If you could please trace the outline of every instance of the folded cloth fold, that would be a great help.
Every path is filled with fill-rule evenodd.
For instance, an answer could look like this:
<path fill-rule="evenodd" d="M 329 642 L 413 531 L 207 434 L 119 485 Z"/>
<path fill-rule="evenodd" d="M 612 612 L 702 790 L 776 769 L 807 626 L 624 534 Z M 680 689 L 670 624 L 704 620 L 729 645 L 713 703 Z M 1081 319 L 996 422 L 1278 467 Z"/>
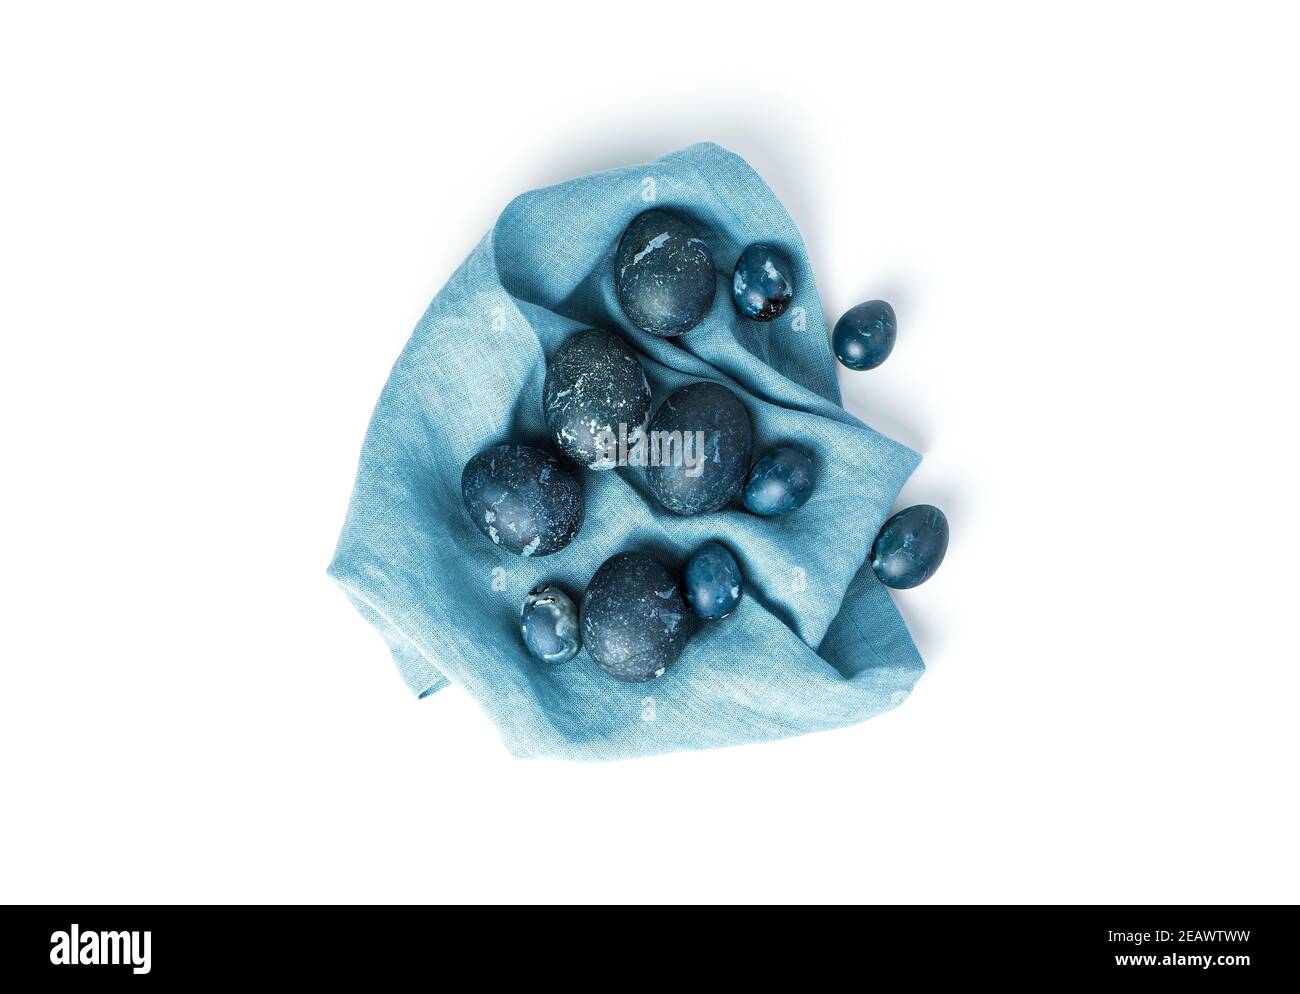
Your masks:
<path fill-rule="evenodd" d="M 705 142 L 647 164 L 600 173 L 518 196 L 436 296 L 401 354 L 381 395 L 362 450 L 357 480 L 330 574 L 387 642 L 407 686 L 422 698 L 452 682 L 473 696 L 516 756 L 606 760 L 775 739 L 859 722 L 902 703 L 924 666 L 889 594 L 865 562 L 870 545 L 920 456 L 869 428 L 842 408 L 823 314 L 805 246 L 780 202 L 746 162 L 719 146 Z M 733 504 L 714 514 L 679 518 L 656 503 L 637 468 L 581 471 L 588 506 L 582 532 L 565 550 L 539 559 L 510 556 L 480 535 L 464 509 L 459 482 L 465 461 L 491 443 L 547 444 L 541 402 L 546 359 L 572 331 L 591 325 L 615 330 L 639 353 L 657 404 L 676 388 L 703 378 L 723 383 L 742 397 L 753 419 L 756 455 L 775 444 L 795 444 L 813 455 L 819 478 L 806 506 L 780 518 L 759 518 Z M 659 680 L 621 684 L 600 671 L 584 652 L 563 667 L 542 667 L 527 654 L 520 639 L 519 610 L 529 588 L 555 581 L 577 600 L 602 561 L 625 548 L 646 550 L 677 572 L 695 547 L 716 538 L 733 551 L 744 572 L 746 594 L 734 616 L 699 625 L 679 661 Z M 719 290 L 703 324 L 673 340 L 637 330 L 622 313 L 614 287 L 612 259 L 620 234 L 633 217 L 652 206 L 688 217 L 709 245 L 719 273 Z M 771 323 L 756 323 L 738 314 L 730 300 L 730 272 L 743 247 L 762 240 L 782 247 L 795 265 L 795 293 L 787 312 Z"/>

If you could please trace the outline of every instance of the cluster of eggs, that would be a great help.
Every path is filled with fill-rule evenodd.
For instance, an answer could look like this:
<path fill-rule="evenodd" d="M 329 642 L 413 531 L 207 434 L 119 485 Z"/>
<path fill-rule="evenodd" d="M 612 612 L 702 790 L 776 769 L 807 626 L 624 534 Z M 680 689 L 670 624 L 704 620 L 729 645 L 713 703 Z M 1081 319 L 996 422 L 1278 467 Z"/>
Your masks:
<path fill-rule="evenodd" d="M 749 512 L 768 518 L 797 510 L 811 498 L 816 478 L 814 460 L 803 449 L 783 444 L 753 459 L 753 432 L 748 409 L 732 390 L 714 381 L 698 381 L 677 389 L 652 413 L 652 392 L 637 354 L 617 335 L 596 327 L 570 334 L 548 361 L 541 408 L 552 442 L 571 463 L 597 471 L 620 466 L 620 455 L 659 438 L 677 442 L 676 454 L 643 462 L 646 485 L 657 501 L 676 514 L 693 515 L 718 511 L 738 495 Z M 579 606 L 558 586 L 545 582 L 529 592 L 520 615 L 521 634 L 528 652 L 547 666 L 569 662 L 584 645 L 601 670 L 622 681 L 637 682 L 662 676 L 684 650 L 690 631 L 689 616 L 712 622 L 732 615 L 743 596 L 743 576 L 734 554 L 713 540 L 693 552 L 679 578 L 646 552 L 626 551 L 607 559 L 591 578 Z M 585 509 L 582 482 L 569 464 L 540 447 L 506 444 L 489 447 L 468 460 L 462 475 L 462 494 L 468 514 L 482 534 L 504 550 L 523 556 L 545 556 L 566 547 L 581 530 Z M 698 325 L 713 304 L 717 275 L 707 243 L 687 221 L 667 211 L 651 210 L 638 215 L 626 228 L 614 255 L 614 283 L 623 313 L 640 329 L 661 337 L 677 337 Z M 884 584 L 902 588 L 921 584 L 939 566 L 947 547 L 947 524 L 940 510 L 924 504 L 898 513 L 883 526 L 872 549 L 872 566 Z M 733 269 L 732 298 L 738 313 L 758 322 L 774 321 L 786 311 L 794 294 L 794 266 L 779 246 L 763 243 L 747 246 Z M 853 307 L 836 325 L 831 346 L 840 362 L 852 369 L 874 369 L 892 350 L 896 330 L 893 310 L 882 300 Z"/>

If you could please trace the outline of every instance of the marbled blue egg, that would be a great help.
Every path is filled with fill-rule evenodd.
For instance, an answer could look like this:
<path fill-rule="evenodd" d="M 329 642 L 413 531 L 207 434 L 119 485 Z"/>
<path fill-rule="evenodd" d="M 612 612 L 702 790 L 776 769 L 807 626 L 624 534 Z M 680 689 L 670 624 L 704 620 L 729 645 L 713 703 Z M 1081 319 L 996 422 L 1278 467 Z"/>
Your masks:
<path fill-rule="evenodd" d="M 739 490 L 749 468 L 752 450 L 752 427 L 747 409 L 734 392 L 715 382 L 700 381 L 681 388 L 667 398 L 652 418 L 647 438 L 646 479 L 651 491 L 664 507 L 678 514 L 689 515 L 714 511 L 725 505 Z"/>
<path fill-rule="evenodd" d="M 749 475 L 743 494 L 744 506 L 752 513 L 763 516 L 777 516 L 802 507 L 812 494 L 815 484 L 815 470 L 813 461 L 809 455 L 801 450 L 790 446 L 779 446 L 765 453 L 754 465 Z"/>
<path fill-rule="evenodd" d="M 709 310 L 716 290 L 716 275 L 710 251 L 698 232 L 684 219 L 662 210 L 651 210 L 638 215 L 627 227 L 620 241 L 615 258 L 615 285 L 622 308 L 627 316 L 638 328 L 663 337 L 677 336 L 695 327 Z"/>
<path fill-rule="evenodd" d="M 569 661 L 578 653 L 581 643 L 578 609 L 572 599 L 562 590 L 551 584 L 541 584 L 529 592 L 522 607 L 520 619 L 521 633 L 526 648 L 533 657 L 547 665 L 559 665 Z"/>
<path fill-rule="evenodd" d="M 522 556 L 547 555 L 564 548 L 579 533 L 585 513 L 584 495 L 581 483 L 555 456 L 541 449 L 519 445 L 497 445 L 481 451 L 467 462 L 462 472 L 462 494 L 467 512 L 479 531 L 500 547 Z"/>
<path fill-rule="evenodd" d="M 874 369 L 886 360 L 894 347 L 896 336 L 896 318 L 891 305 L 884 301 L 876 300 L 859 304 L 847 311 L 836 324 L 832 338 L 833 352 L 844 366 L 854 370 Z"/>
<path fill-rule="evenodd" d="M 626 682 L 642 682 L 661 676 L 678 658 L 688 639 L 688 612 L 675 579 L 663 565 L 651 556 L 640 552 L 624 552 L 607 559 L 592 577 L 582 599 L 581 614 L 582 637 L 589 653 L 600 668 L 618 680 Z"/>
<path fill-rule="evenodd" d="M 687 605 L 696 616 L 708 620 L 719 620 L 732 614 L 742 599 L 743 583 L 740 567 L 728 549 L 717 542 L 709 542 L 697 549 L 688 562 L 683 575 L 683 591 Z"/>
<path fill-rule="evenodd" d="M 568 336 L 549 360 L 543 391 L 543 414 L 555 444 L 575 462 L 597 470 L 615 467 L 618 440 L 626 437 L 628 448 L 636 444 L 646 428 L 651 408 L 651 390 L 638 357 L 617 335 L 602 329 L 585 329 Z"/>
<path fill-rule="evenodd" d="M 900 589 L 915 587 L 933 575 L 943 561 L 949 543 L 949 527 L 943 511 L 931 505 L 916 505 L 900 511 L 887 520 L 878 534 L 872 549 L 871 565 L 881 582 L 890 587 Z"/>
<path fill-rule="evenodd" d="M 733 271 L 732 291 L 734 304 L 740 313 L 754 320 L 764 322 L 774 320 L 785 312 L 792 298 L 794 290 L 794 268 L 788 256 L 777 247 L 766 243 L 756 243 L 747 247 L 739 257 Z"/>

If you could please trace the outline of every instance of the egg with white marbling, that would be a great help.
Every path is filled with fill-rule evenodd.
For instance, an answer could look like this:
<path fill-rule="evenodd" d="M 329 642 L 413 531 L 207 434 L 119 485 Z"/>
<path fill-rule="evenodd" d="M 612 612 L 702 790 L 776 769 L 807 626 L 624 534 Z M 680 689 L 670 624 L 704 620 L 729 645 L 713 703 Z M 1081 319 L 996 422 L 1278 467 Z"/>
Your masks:
<path fill-rule="evenodd" d="M 637 355 L 620 337 L 603 329 L 589 328 L 571 334 L 554 353 L 548 363 L 543 392 L 543 411 L 547 427 L 556 445 L 575 462 L 595 470 L 615 467 L 620 443 L 630 449 L 638 443 L 648 423 L 651 406 L 651 390 Z"/>
<path fill-rule="evenodd" d="M 478 453 L 467 462 L 462 472 L 462 495 L 467 513 L 480 532 L 501 548 L 524 557 L 549 555 L 564 548 L 578 535 L 585 515 L 584 493 L 581 482 L 555 455 L 535 447 L 507 444 L 492 446 Z"/>
<path fill-rule="evenodd" d="M 750 467 L 753 438 L 751 421 L 747 408 L 732 390 L 716 382 L 702 381 L 680 388 L 667 398 L 652 418 L 647 436 L 646 457 L 646 479 L 651 492 L 664 507 L 680 515 L 691 515 L 716 511 L 725 505 L 739 490 Z"/>
<path fill-rule="evenodd" d="M 693 553 L 683 574 L 683 589 L 686 602 L 695 615 L 706 620 L 719 620 L 729 616 L 737 609 L 743 594 L 743 578 L 736 559 L 726 547 L 714 540 L 703 545 Z"/>
<path fill-rule="evenodd" d="M 794 268 L 789 256 L 776 246 L 766 243 L 757 243 L 749 246 L 741 253 L 733 270 L 732 291 L 734 304 L 740 313 L 753 320 L 761 322 L 771 321 L 784 314 L 794 294 Z"/>
<path fill-rule="evenodd" d="M 581 647 L 578 607 L 565 592 L 553 584 L 545 583 L 532 589 L 528 594 L 522 607 L 520 618 L 521 637 L 530 655 L 547 666 L 561 665 L 574 657 Z"/>
<path fill-rule="evenodd" d="M 885 522 L 874 541 L 871 556 L 872 568 L 883 584 L 896 589 L 908 589 L 919 585 L 929 579 L 944 561 L 949 542 L 949 526 L 944 512 L 932 505 L 916 505 L 897 512 Z"/>
<path fill-rule="evenodd" d="M 698 325 L 710 308 L 716 291 L 716 273 L 711 253 L 705 241 L 691 224 L 676 214 L 657 209 L 644 212 L 633 219 L 624 232 L 616 253 L 614 275 L 616 289 L 623 312 L 640 329 L 662 337 L 678 336 Z"/>
<path fill-rule="evenodd" d="M 643 682 L 662 676 L 678 659 L 689 638 L 688 609 L 681 595 L 677 579 L 656 559 L 646 553 L 631 551 L 618 554 L 606 560 L 590 580 L 581 602 L 582 641 L 595 662 L 604 672 L 623 682 Z"/>

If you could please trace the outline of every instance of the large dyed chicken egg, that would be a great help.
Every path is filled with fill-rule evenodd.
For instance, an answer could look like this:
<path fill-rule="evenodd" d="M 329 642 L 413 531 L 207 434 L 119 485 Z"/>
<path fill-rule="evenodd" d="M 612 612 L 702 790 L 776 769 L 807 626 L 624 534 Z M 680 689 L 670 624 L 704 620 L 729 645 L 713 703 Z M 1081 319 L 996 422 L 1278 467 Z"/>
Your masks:
<path fill-rule="evenodd" d="M 583 643 L 597 665 L 612 677 L 625 682 L 642 682 L 661 676 L 678 658 L 688 639 L 687 609 L 676 580 L 662 564 L 648 554 L 625 551 L 606 560 L 593 576 L 582 598 L 581 621 Z"/>
<path fill-rule="evenodd" d="M 548 555 L 566 547 L 580 531 L 585 511 L 583 489 L 578 478 L 553 455 L 541 449 L 519 445 L 497 445 L 481 451 L 467 462 L 462 472 L 462 494 L 467 512 L 479 531 L 502 548 L 525 557 Z"/>
<path fill-rule="evenodd" d="M 746 407 L 732 391 L 715 382 L 701 381 L 679 389 L 665 400 L 651 421 L 648 437 L 646 479 L 653 494 L 666 508 L 678 514 L 689 515 L 714 511 L 725 505 L 739 490 L 749 468 L 752 449 L 752 426 Z"/>
<path fill-rule="evenodd" d="M 645 429 L 651 410 L 651 390 L 637 355 L 617 335 L 605 330 L 592 328 L 575 332 L 560 345 L 548 364 L 543 393 L 543 414 L 555 444 L 577 463 L 601 470 L 616 465 L 617 444 L 624 437 L 629 448 L 637 444 Z"/>
<path fill-rule="evenodd" d="M 705 242 L 690 224 L 676 215 L 660 210 L 650 210 L 638 215 L 627 227 L 620 241 L 615 258 L 615 285 L 622 308 L 627 316 L 640 329 L 664 337 L 675 337 L 697 326 L 711 306 L 716 288 L 716 276 L 711 254 Z"/>
<path fill-rule="evenodd" d="M 941 510 L 931 505 L 916 505 L 898 512 L 884 523 L 874 543 L 871 558 L 871 566 L 883 584 L 896 589 L 905 589 L 917 586 L 932 576 L 944 559 L 949 541 L 949 525 Z"/>

